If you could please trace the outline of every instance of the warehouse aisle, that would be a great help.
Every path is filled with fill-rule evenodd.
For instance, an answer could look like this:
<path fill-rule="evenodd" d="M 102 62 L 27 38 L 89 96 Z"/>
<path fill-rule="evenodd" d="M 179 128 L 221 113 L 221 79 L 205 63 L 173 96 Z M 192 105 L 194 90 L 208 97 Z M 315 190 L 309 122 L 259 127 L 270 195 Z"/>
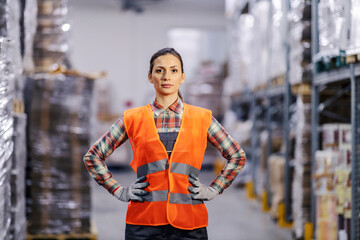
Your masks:
<path fill-rule="evenodd" d="M 247 200 L 245 191 L 231 187 L 226 190 L 222 196 L 214 199 L 206 204 L 208 208 L 209 216 L 209 223 L 208 232 L 210 240 L 258 240 L 262 239 L 271 240 L 286 240 L 291 239 L 291 231 L 288 229 L 282 229 L 276 226 L 270 219 L 269 215 L 265 214 L 261 211 L 259 202 Z M 115 240 L 124 239 L 125 219 L 127 204 L 119 201 L 109 194 L 101 187 L 100 187 L 92 180 L 92 198 L 93 204 L 92 213 L 92 217 L 96 224 L 99 236 L 99 240 Z M 114 172 L 115 178 L 121 183 L 126 186 L 136 179 L 134 173 L 121 171 L 122 172 Z M 200 176 L 201 181 L 205 183 L 210 183 L 214 177 L 213 172 L 205 171 Z"/>

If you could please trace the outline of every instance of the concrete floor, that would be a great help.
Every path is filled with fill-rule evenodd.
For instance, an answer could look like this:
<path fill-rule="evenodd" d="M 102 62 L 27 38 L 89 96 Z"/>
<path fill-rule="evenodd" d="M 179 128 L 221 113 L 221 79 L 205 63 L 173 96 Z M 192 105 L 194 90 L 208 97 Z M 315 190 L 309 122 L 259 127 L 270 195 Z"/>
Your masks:
<path fill-rule="evenodd" d="M 206 203 L 209 214 L 209 218 L 208 235 L 210 240 L 291 240 L 291 230 L 278 227 L 270 218 L 268 214 L 262 212 L 259 201 L 249 200 L 244 189 L 239 189 L 231 186 L 221 195 L 211 201 Z M 97 185 L 95 181 L 92 181 L 92 202 L 93 200 L 92 217 L 95 222 L 98 232 L 99 240 L 119 240 L 124 239 L 125 219 L 127 204 L 118 200 L 101 187 Z M 113 171 L 115 177 L 122 185 L 127 186 L 136 180 L 135 173 L 125 171 Z M 213 171 L 204 171 L 200 173 L 200 178 L 203 183 L 210 184 L 214 176 Z"/>

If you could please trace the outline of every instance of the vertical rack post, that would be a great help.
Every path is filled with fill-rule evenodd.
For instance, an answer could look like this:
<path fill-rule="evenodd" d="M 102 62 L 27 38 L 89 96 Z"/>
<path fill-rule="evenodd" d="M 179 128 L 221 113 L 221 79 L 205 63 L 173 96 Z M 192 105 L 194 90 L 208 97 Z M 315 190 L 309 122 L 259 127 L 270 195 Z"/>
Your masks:
<path fill-rule="evenodd" d="M 252 183 L 252 189 L 248 190 L 253 192 L 249 193 L 249 197 L 251 198 L 256 195 L 255 189 L 256 183 L 256 170 L 257 164 L 256 164 L 258 156 L 257 149 L 258 145 L 258 141 L 257 120 L 257 111 L 258 113 L 257 100 L 255 94 L 251 94 L 251 98 L 250 102 L 251 110 L 250 118 L 253 123 L 253 125 L 251 131 L 251 160 L 251 172 L 252 180 L 251 185 Z"/>
<path fill-rule="evenodd" d="M 289 36 L 290 30 L 290 26 L 289 21 L 285 21 L 285 32 L 286 36 L 285 40 L 286 52 L 286 70 L 285 74 L 284 95 L 284 107 L 283 112 L 284 110 L 283 120 L 284 132 L 285 150 L 284 154 L 285 160 L 285 171 L 284 175 L 285 181 L 284 187 L 285 187 L 284 191 L 285 213 L 285 218 L 287 222 L 291 222 L 292 218 L 291 185 L 291 176 L 290 172 L 291 168 L 290 163 L 290 149 L 289 134 L 290 130 L 289 121 L 290 109 L 289 111 L 290 105 L 290 96 L 291 94 L 289 77 L 290 67 L 290 56 L 289 58 L 290 51 Z M 284 14 L 287 18 L 288 13 L 290 9 L 290 1 L 283 1 L 284 7 Z"/>
<path fill-rule="evenodd" d="M 270 197 L 271 193 L 270 188 L 270 182 L 269 163 L 268 165 L 269 158 L 272 152 L 272 108 L 272 99 L 269 93 L 268 93 L 270 89 L 271 85 L 271 81 L 270 70 L 271 68 L 270 63 L 272 51 L 272 13 L 273 11 L 272 0 L 268 0 L 269 2 L 269 14 L 268 19 L 269 23 L 269 27 L 267 30 L 267 53 L 268 51 L 266 62 L 267 89 L 266 100 L 266 107 L 265 126 L 268 133 L 268 140 L 266 146 L 266 151 L 265 162 L 266 160 L 265 192 L 264 196 L 267 198 L 262 201 L 266 202 L 267 207 L 269 207 L 271 203 L 271 199 Z M 268 209 L 263 209 L 266 210 Z"/>
<path fill-rule="evenodd" d="M 360 165 L 359 161 L 360 147 L 360 79 L 355 77 L 354 70 L 354 64 L 350 64 L 350 69 L 351 91 L 351 115 L 352 137 L 352 158 L 351 165 L 352 173 L 351 171 L 352 193 L 351 205 L 352 209 L 351 234 L 351 239 L 353 240 L 360 239 L 360 202 Z"/>
<path fill-rule="evenodd" d="M 312 123 L 311 154 L 311 165 L 312 174 L 315 173 L 315 153 L 318 149 L 319 143 L 319 113 L 318 109 L 319 101 L 319 87 L 315 83 L 314 79 L 316 74 L 316 68 L 315 55 L 318 53 L 319 49 L 318 15 L 318 0 L 312 0 L 312 10 L 311 27 L 312 35 L 311 33 L 312 43 L 312 65 L 313 63 L 312 78 L 313 82 L 312 87 L 312 110 L 311 108 L 312 114 Z M 311 190 L 311 221 L 313 225 L 313 236 L 315 235 L 316 223 L 316 199 L 314 191 L 314 183 L 312 183 Z"/>

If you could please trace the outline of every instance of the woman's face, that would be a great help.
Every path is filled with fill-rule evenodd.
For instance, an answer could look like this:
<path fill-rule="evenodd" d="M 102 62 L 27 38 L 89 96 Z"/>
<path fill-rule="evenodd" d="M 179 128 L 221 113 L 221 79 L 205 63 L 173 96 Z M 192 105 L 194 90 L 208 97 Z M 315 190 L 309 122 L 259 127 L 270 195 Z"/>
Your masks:
<path fill-rule="evenodd" d="M 158 97 L 173 96 L 178 95 L 178 91 L 181 85 L 185 80 L 185 75 L 186 74 L 182 73 L 180 60 L 175 56 L 171 54 L 167 54 L 159 57 L 155 59 L 152 71 L 148 76 L 149 81 L 153 84 L 156 91 Z"/>

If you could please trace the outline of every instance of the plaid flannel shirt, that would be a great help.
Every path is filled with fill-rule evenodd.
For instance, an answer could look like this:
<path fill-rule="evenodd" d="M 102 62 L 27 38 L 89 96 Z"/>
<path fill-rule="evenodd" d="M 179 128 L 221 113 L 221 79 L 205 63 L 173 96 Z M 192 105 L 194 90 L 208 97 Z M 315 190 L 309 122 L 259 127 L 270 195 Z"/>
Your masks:
<path fill-rule="evenodd" d="M 103 135 L 90 149 L 84 157 L 84 162 L 90 175 L 94 178 L 99 185 L 101 185 L 111 193 L 113 194 L 120 185 L 113 177 L 112 173 L 108 169 L 105 160 L 115 149 L 125 142 L 128 138 L 124 124 L 122 119 L 118 119 L 113 125 L 108 132 Z M 210 185 L 216 189 L 221 193 L 230 185 L 240 171 L 244 167 L 246 160 L 245 153 L 239 145 L 229 134 L 217 120 L 213 116 L 211 124 L 208 130 L 207 137 L 208 141 L 219 150 L 222 155 L 227 161 L 226 165 Z M 179 98 L 167 109 L 163 109 L 163 107 L 155 101 L 150 104 L 153 111 L 156 128 L 159 133 L 170 132 L 178 132 L 180 128 L 184 104 Z"/>

